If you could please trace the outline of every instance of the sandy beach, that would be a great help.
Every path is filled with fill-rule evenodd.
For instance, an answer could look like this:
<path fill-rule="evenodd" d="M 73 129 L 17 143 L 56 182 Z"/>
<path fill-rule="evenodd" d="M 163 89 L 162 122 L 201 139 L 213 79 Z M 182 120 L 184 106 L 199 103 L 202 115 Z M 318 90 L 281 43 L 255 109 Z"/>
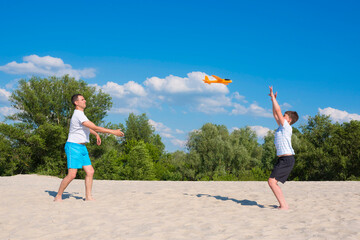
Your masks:
<path fill-rule="evenodd" d="M 54 177 L 33 175 L 19 175 L 10 177 L 0 177 L 0 240 L 28 239 L 139 239 L 251 239 L 360 239 L 360 182 L 288 182 L 281 186 L 291 209 L 287 212 L 275 209 L 277 202 L 266 182 L 172 182 L 138 181 L 113 181 L 95 180 L 93 187 L 94 202 L 84 202 L 84 180 L 74 180 L 66 190 L 61 203 L 52 202 L 62 179 Z"/>

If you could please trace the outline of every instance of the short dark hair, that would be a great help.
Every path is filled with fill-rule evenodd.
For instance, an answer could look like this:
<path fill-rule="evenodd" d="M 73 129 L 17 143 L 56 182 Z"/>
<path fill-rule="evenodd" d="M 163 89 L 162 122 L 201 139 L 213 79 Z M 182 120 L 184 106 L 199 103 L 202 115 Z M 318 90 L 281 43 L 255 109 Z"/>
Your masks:
<path fill-rule="evenodd" d="M 286 111 L 285 114 L 286 114 L 290 117 L 291 121 L 290 124 L 291 125 L 298 121 L 299 117 L 296 111 Z"/>
<path fill-rule="evenodd" d="M 71 101 L 74 106 L 76 106 L 75 103 L 78 99 L 79 96 L 84 96 L 81 94 L 75 94 L 71 97 Z"/>

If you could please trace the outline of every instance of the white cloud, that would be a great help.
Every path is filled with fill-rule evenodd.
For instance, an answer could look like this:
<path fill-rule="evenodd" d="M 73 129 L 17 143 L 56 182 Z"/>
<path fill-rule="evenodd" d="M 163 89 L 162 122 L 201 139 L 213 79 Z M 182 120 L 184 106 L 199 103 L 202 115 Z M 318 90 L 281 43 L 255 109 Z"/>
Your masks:
<path fill-rule="evenodd" d="M 131 96 L 146 96 L 147 94 L 144 88 L 139 84 L 133 81 L 130 81 L 123 85 L 118 84 L 114 82 L 107 82 L 104 86 L 100 86 L 96 84 L 91 84 L 91 86 L 95 86 L 97 89 L 101 89 L 105 92 L 109 94 L 113 97 L 119 98 L 123 98 Z"/>
<path fill-rule="evenodd" d="M 111 111 L 110 109 L 109 113 L 118 114 L 127 115 L 131 113 L 138 114 L 139 114 L 139 111 L 137 109 L 127 108 L 111 108 Z"/>
<path fill-rule="evenodd" d="M 7 64 L 0 67 L 0 71 L 10 74 L 17 74 L 49 76 L 55 75 L 56 76 L 62 76 L 68 74 L 76 79 L 85 78 L 90 78 L 95 77 L 95 68 L 73 69 L 71 65 L 64 63 L 62 59 L 48 56 L 41 57 L 37 55 L 31 55 L 23 57 L 24 62 L 20 63 L 13 61 Z"/>
<path fill-rule="evenodd" d="M 152 125 L 156 130 L 157 131 L 163 133 L 170 133 L 171 131 L 171 129 L 163 124 L 164 123 L 158 122 L 156 122 L 150 119 L 148 120 L 150 121 L 148 121 L 150 125 Z"/>
<path fill-rule="evenodd" d="M 216 113 L 225 113 L 228 111 L 224 108 L 227 106 L 228 107 L 232 105 L 231 100 L 231 99 L 225 96 L 217 96 L 213 97 L 201 97 L 197 99 L 198 102 L 197 111 L 209 114 Z"/>
<path fill-rule="evenodd" d="M 267 134 L 270 130 L 271 131 L 270 129 L 262 126 L 249 126 L 252 131 L 253 131 L 257 134 L 258 138 L 264 138 Z"/>
<path fill-rule="evenodd" d="M 305 115 L 301 117 L 303 118 L 301 119 L 303 119 L 307 121 L 309 120 L 307 119 L 311 116 L 309 115 Z"/>
<path fill-rule="evenodd" d="M 8 107 L 4 106 L 6 107 L 0 107 L 0 114 L 6 116 L 14 114 L 18 112 L 18 110 L 14 108 L 10 107 Z"/>
<path fill-rule="evenodd" d="M 164 78 L 154 77 L 148 78 L 141 84 L 131 81 L 123 84 L 119 84 L 115 82 L 108 82 L 104 85 L 100 86 L 96 84 L 91 84 L 99 90 L 100 89 L 109 94 L 113 97 L 114 104 L 114 108 L 123 109 L 136 109 L 140 112 L 145 108 L 156 107 L 161 109 L 164 106 L 174 112 L 179 110 L 183 113 L 189 111 L 200 112 L 208 114 L 240 114 L 245 114 L 263 117 L 272 117 L 272 113 L 262 108 L 255 103 L 249 105 L 245 98 L 237 92 L 230 95 L 227 86 L 222 84 L 213 84 L 209 85 L 204 83 L 203 80 L 207 74 L 200 72 L 189 72 L 186 77 L 181 77 L 170 75 Z M 239 105 L 238 101 L 250 106 Z M 118 113 L 122 114 L 122 111 L 112 111 Z"/>
<path fill-rule="evenodd" d="M 6 89 L 10 90 L 14 89 L 15 86 L 21 78 L 16 78 L 18 79 L 15 79 L 7 83 L 5 86 Z"/>
<path fill-rule="evenodd" d="M 6 89 L 1 89 L 0 87 L 0 102 L 8 102 L 8 98 L 10 97 L 11 93 L 5 90 Z"/>
<path fill-rule="evenodd" d="M 175 138 L 172 134 L 164 132 L 159 132 L 159 134 L 163 137 L 170 139 L 175 139 Z"/>
<path fill-rule="evenodd" d="M 238 92 L 234 92 L 232 95 L 232 98 L 237 99 L 235 100 L 241 101 L 245 103 L 249 102 L 246 100 L 245 101 L 245 96 L 240 95 Z"/>
<path fill-rule="evenodd" d="M 187 141 L 186 140 L 172 139 L 171 141 L 173 145 L 180 147 L 182 147 L 182 148 L 186 146 Z"/>
<path fill-rule="evenodd" d="M 189 79 L 185 79 L 171 75 L 163 79 L 157 77 L 153 77 L 148 79 L 143 83 L 147 86 L 155 91 L 160 92 L 176 93 L 180 93 L 189 92 L 195 90 L 188 86 Z"/>
<path fill-rule="evenodd" d="M 172 129 L 160 122 L 156 122 L 150 119 L 148 120 L 149 124 L 153 126 L 155 129 L 160 135 L 162 137 L 169 139 L 172 144 L 176 146 L 183 147 L 185 146 L 186 142 L 185 140 L 181 140 L 176 138 L 173 134 L 173 133 Z M 184 132 L 180 130 L 176 129 L 175 133 L 178 134 L 183 134 Z"/>
<path fill-rule="evenodd" d="M 285 102 L 285 104 L 284 102 L 281 106 L 281 108 L 288 109 L 292 107 L 292 105 L 290 105 L 290 104 Z"/>
<path fill-rule="evenodd" d="M 148 108 L 154 105 L 156 105 L 152 99 L 148 97 L 145 88 L 141 85 L 133 81 L 130 81 L 122 85 L 114 82 L 108 82 L 104 85 L 100 86 L 97 84 L 90 84 L 90 86 L 96 87 L 97 90 L 101 90 L 100 89 L 106 93 L 110 94 L 113 99 L 113 107 L 109 112 L 119 114 L 125 115 L 132 112 L 135 113 L 141 112 L 139 108 Z"/>
<path fill-rule="evenodd" d="M 229 91 L 225 85 L 210 85 L 204 84 L 202 80 L 206 74 L 199 72 L 192 72 L 187 74 L 187 77 L 183 78 L 171 75 L 164 78 L 153 77 L 148 79 L 141 84 L 131 81 L 128 82 L 122 85 L 114 82 L 108 82 L 104 85 L 100 86 L 97 84 L 90 84 L 93 86 L 104 91 L 112 96 L 114 101 L 114 108 L 125 108 L 138 109 L 139 112 L 141 108 L 157 107 L 161 108 L 164 103 L 170 108 L 175 111 L 174 106 L 179 106 L 196 111 L 208 113 L 223 113 L 227 112 L 224 107 L 227 106 L 231 106 L 231 99 L 225 96 Z M 121 114 L 121 111 L 113 111 Z"/>
<path fill-rule="evenodd" d="M 177 134 L 184 134 L 185 132 L 181 130 L 177 129 L 175 130 Z"/>
<path fill-rule="evenodd" d="M 268 110 L 265 109 L 261 107 L 255 102 L 248 107 L 246 107 L 240 104 L 236 103 L 232 104 L 234 105 L 234 109 L 232 110 L 231 114 L 236 115 L 247 115 L 247 114 L 255 116 L 264 117 L 270 118 L 273 117 L 272 113 Z"/>
<path fill-rule="evenodd" d="M 139 84 L 133 81 L 131 81 L 129 82 L 124 85 L 127 90 L 133 94 L 139 96 L 146 96 L 147 94 L 144 88 Z"/>
<path fill-rule="evenodd" d="M 270 118 L 273 117 L 273 114 L 261 107 L 256 104 L 258 103 L 254 103 L 252 104 L 251 104 L 249 108 L 248 107 L 250 113 L 256 116 L 266 117 Z"/>
<path fill-rule="evenodd" d="M 35 65 L 48 69 L 53 68 L 62 68 L 63 66 L 70 67 L 71 67 L 70 65 L 66 64 L 64 64 L 63 60 L 59 58 L 55 58 L 50 56 L 40 57 L 36 55 L 29 55 L 31 56 L 27 56 L 23 57 L 23 60 L 27 62 L 32 63 Z"/>
<path fill-rule="evenodd" d="M 330 117 L 333 121 L 342 123 L 343 122 L 350 122 L 351 120 L 355 120 L 360 121 L 360 115 L 358 114 L 351 114 L 345 111 L 340 110 L 329 107 L 323 109 L 319 108 L 318 110 L 320 114 L 326 115 L 330 116 Z"/>
<path fill-rule="evenodd" d="M 236 103 L 234 104 L 234 108 L 231 113 L 231 114 L 236 115 L 244 115 L 248 113 L 248 109 L 244 106 L 240 104 Z"/>
<path fill-rule="evenodd" d="M 182 78 L 176 76 L 170 75 L 164 78 L 152 77 L 147 79 L 144 83 L 144 85 L 156 92 L 159 92 L 171 94 L 192 93 L 218 93 L 225 94 L 230 93 L 228 89 L 225 85 L 221 84 L 212 84 L 210 85 L 206 84 L 202 81 L 205 77 L 206 74 L 201 72 L 192 72 L 187 74 L 187 77 Z"/>
<path fill-rule="evenodd" d="M 156 96 L 156 100 L 160 103 L 158 104 L 167 103 L 172 106 L 182 106 L 187 108 L 192 111 L 202 112 L 208 114 L 227 113 L 226 107 L 230 107 L 232 105 L 231 98 L 226 96 L 229 92 L 229 90 L 226 85 L 220 84 L 204 84 L 203 80 L 207 74 L 202 72 L 191 72 L 184 78 L 171 75 L 164 78 L 153 77 L 147 79 L 144 83 L 149 93 Z M 240 95 L 235 97 L 241 98 Z"/>

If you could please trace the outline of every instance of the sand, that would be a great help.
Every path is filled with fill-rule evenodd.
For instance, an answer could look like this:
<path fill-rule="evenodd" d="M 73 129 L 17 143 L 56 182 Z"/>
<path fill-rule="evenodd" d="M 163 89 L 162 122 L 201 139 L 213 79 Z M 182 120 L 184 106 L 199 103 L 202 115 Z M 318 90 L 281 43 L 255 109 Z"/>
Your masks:
<path fill-rule="evenodd" d="M 325 239 L 360 239 L 360 182 L 288 182 L 281 186 L 291 209 L 287 212 L 275 209 L 277 202 L 266 182 L 172 182 L 150 181 L 113 181 L 95 180 L 93 187 L 94 202 L 84 202 L 84 180 L 74 180 L 65 191 L 63 202 L 57 203 L 52 201 L 62 179 L 54 177 L 33 175 L 19 175 L 10 177 L 0 177 L 0 240 L 25 239 L 50 240 L 57 239 L 179 239 Z"/>

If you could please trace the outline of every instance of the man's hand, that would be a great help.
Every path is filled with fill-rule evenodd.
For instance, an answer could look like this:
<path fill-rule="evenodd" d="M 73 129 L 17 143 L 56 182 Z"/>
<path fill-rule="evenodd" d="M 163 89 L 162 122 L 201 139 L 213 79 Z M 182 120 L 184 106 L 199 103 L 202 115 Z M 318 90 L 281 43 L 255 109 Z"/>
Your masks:
<path fill-rule="evenodd" d="M 90 128 L 90 133 L 94 135 L 97 139 L 97 145 L 99 145 L 100 147 L 101 143 L 101 139 L 98 133 L 91 129 Z"/>
<path fill-rule="evenodd" d="M 97 140 L 97 145 L 100 146 L 101 144 L 101 139 L 99 135 L 96 136 Z"/>
<path fill-rule="evenodd" d="M 124 136 L 124 133 L 120 130 L 122 129 L 116 129 L 118 130 L 113 130 L 113 134 L 117 136 L 122 137 Z"/>

